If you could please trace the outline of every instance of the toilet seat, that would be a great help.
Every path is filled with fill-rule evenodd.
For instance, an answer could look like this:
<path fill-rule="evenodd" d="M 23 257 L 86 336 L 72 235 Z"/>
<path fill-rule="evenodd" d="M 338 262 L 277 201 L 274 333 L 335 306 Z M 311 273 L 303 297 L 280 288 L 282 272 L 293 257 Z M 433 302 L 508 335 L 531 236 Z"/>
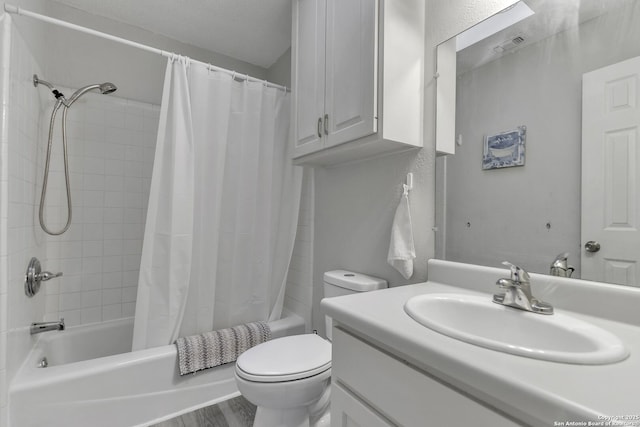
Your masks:
<path fill-rule="evenodd" d="M 281 382 L 298 380 L 314 376 L 323 373 L 331 368 L 331 343 L 314 334 L 305 334 L 280 338 L 265 342 L 244 352 L 236 361 L 236 372 L 238 376 L 248 381 L 261 382 Z"/>

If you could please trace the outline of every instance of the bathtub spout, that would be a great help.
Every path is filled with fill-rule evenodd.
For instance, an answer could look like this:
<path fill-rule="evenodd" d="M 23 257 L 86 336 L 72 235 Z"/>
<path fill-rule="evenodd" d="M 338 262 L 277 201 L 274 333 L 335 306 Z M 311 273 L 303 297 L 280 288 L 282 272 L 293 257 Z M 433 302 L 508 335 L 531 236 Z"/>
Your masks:
<path fill-rule="evenodd" d="M 30 331 L 31 335 L 43 332 L 58 330 L 61 331 L 65 330 L 65 325 L 64 320 L 62 317 L 59 321 L 55 322 L 35 322 L 31 324 Z"/>

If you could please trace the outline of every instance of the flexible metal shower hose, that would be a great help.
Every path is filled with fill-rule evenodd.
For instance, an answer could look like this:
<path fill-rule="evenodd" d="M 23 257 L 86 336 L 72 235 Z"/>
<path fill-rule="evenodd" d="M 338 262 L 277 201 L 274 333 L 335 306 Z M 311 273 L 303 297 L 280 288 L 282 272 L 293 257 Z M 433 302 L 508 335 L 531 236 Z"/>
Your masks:
<path fill-rule="evenodd" d="M 50 122 L 49 131 L 46 160 L 39 210 L 39 221 L 42 228 L 47 234 L 54 235 L 60 235 L 67 231 L 70 226 L 72 218 L 72 210 L 68 161 L 66 130 L 66 119 L 68 107 L 64 106 L 62 116 L 62 138 L 65 176 L 67 205 L 67 209 L 68 215 L 66 224 L 62 230 L 58 231 L 51 231 L 46 225 L 44 219 L 44 207 L 46 198 L 48 183 L 48 179 L 50 164 L 55 117 L 58 110 L 63 104 L 62 99 L 57 99 L 56 103 L 53 109 Z"/>

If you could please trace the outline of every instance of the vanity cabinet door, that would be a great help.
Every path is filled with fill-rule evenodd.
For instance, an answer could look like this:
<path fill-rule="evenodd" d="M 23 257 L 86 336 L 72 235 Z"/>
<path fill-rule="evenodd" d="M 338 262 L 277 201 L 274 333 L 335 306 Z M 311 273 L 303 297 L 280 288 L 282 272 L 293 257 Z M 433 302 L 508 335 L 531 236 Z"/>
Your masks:
<path fill-rule="evenodd" d="M 356 426 L 369 427 L 390 427 L 393 425 L 389 423 L 373 410 L 366 405 L 339 385 L 333 385 L 331 392 L 331 427 L 352 427 Z"/>
<path fill-rule="evenodd" d="M 414 366 L 407 363 L 347 332 L 334 326 L 332 345 L 332 393 L 340 387 L 350 391 L 374 411 L 379 414 L 379 418 L 404 427 L 463 427 L 472 426 L 515 427 L 519 425 L 488 406 L 471 398 Z M 343 416 L 336 412 L 332 402 L 332 418 Z M 359 424 L 364 427 L 368 424 Z"/>

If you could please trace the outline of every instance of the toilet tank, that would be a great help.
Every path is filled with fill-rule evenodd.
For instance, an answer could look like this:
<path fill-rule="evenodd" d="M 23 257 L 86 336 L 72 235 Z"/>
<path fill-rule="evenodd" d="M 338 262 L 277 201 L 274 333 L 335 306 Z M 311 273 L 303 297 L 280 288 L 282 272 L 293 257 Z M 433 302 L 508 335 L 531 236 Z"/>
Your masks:
<path fill-rule="evenodd" d="M 383 279 L 378 278 L 359 273 L 343 270 L 332 270 L 324 273 L 324 298 L 328 298 L 382 289 L 388 287 L 387 281 Z M 328 316 L 325 316 L 326 335 L 329 340 L 331 340 L 332 319 Z"/>

